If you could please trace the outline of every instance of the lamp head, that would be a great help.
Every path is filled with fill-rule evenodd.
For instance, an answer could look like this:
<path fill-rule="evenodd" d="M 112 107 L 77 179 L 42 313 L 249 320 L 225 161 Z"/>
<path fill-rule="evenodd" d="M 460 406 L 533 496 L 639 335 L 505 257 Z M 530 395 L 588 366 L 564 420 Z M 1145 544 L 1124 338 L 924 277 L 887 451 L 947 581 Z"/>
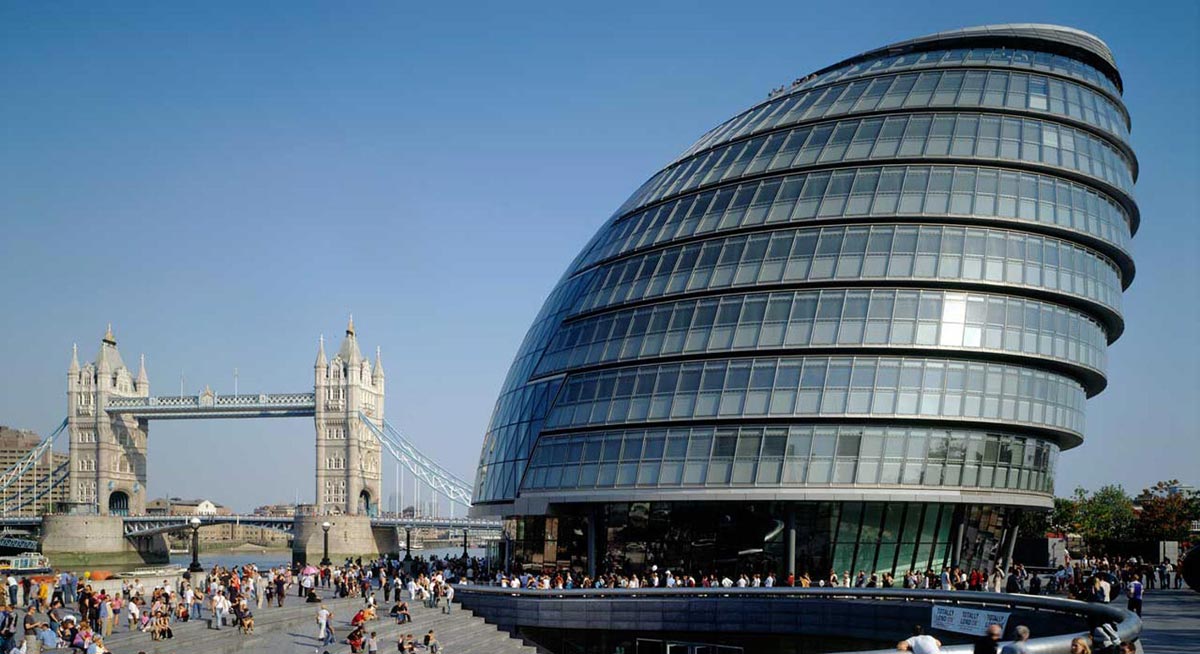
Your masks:
<path fill-rule="evenodd" d="M 330 522 L 326 521 L 321 524 L 322 529 L 326 531 L 327 531 L 331 528 L 332 524 Z"/>
<path fill-rule="evenodd" d="M 200 518 L 196 517 L 192 517 L 190 521 L 188 522 L 194 527 L 198 527 L 201 523 L 201 522 Z"/>

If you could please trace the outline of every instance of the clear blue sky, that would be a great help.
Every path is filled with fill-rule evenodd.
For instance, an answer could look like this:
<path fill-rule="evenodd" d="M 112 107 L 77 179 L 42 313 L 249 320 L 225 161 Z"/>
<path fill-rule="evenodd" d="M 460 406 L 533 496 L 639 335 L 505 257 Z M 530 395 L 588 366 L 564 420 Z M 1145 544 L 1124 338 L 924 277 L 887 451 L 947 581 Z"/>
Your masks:
<path fill-rule="evenodd" d="M 712 126 L 762 98 L 773 87 L 865 49 L 944 29 L 997 22 L 1052 22 L 1090 30 L 1111 44 L 1124 75 L 1142 173 L 1136 190 L 1145 221 L 1134 242 L 1139 274 L 1124 300 L 1128 330 L 1111 351 L 1110 388 L 1088 404 L 1088 442 L 1060 458 L 1059 491 L 1117 481 L 1132 491 L 1170 476 L 1200 483 L 1200 408 L 1197 120 L 1198 12 L 1195 2 L 1117 2 L 894 3 L 490 3 L 0 3 L 0 279 L 4 280 L 0 423 L 47 431 L 65 414 L 65 374 L 73 341 L 91 359 L 110 320 L 129 365 L 144 351 L 154 392 L 176 393 L 184 370 L 189 390 L 231 391 L 236 366 L 242 391 L 307 391 L 319 334 L 338 339 L 352 311 L 365 349 L 382 345 L 388 377 L 388 415 L 439 461 L 470 479 L 498 388 L 527 326 L 563 269 L 599 225 L 642 181 Z M 157 422 L 151 428 L 150 493 L 209 497 L 239 508 L 312 496 L 313 432 L 310 420 Z"/>

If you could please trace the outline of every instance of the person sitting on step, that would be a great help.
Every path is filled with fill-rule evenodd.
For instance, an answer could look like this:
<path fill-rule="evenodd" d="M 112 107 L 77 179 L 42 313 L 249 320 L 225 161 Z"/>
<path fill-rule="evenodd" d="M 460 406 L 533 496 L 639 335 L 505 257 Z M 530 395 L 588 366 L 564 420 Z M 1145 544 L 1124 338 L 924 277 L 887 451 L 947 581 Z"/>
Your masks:
<path fill-rule="evenodd" d="M 398 625 L 412 620 L 407 603 L 402 600 L 396 603 L 389 612 L 389 615 L 396 618 Z"/>

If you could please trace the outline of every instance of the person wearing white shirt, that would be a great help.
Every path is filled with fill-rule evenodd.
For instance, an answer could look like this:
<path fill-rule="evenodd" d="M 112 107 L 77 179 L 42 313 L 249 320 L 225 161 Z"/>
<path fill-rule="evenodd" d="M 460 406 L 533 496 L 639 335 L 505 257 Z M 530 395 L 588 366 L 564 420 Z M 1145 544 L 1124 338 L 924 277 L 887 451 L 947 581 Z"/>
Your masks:
<path fill-rule="evenodd" d="M 335 641 L 332 633 L 329 629 L 329 621 L 332 614 L 323 603 L 317 613 L 318 629 L 318 636 L 323 646 L 331 644 Z"/>
<path fill-rule="evenodd" d="M 223 591 L 219 591 L 213 600 L 214 617 L 213 622 L 216 630 L 221 630 L 226 615 L 230 607 L 230 604 Z"/>
<path fill-rule="evenodd" d="M 897 650 L 914 652 L 914 654 L 939 654 L 941 643 L 938 639 L 923 633 L 924 631 L 920 624 L 913 627 L 913 636 L 897 644 Z"/>
<path fill-rule="evenodd" d="M 195 618 L 199 619 L 199 616 L 193 613 L 193 601 L 195 596 L 195 592 L 189 584 L 185 589 L 183 594 L 185 606 L 186 606 L 189 612 L 189 619 Z"/>

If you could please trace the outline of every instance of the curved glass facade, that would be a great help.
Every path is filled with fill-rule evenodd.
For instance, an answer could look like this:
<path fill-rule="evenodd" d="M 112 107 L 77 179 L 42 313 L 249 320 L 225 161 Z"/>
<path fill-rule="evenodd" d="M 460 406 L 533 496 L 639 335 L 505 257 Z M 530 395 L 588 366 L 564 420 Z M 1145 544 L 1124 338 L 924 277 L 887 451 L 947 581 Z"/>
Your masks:
<path fill-rule="evenodd" d="M 747 520 L 738 540 L 783 557 L 784 569 L 803 561 L 901 569 L 908 562 L 960 562 L 995 552 L 1019 508 L 1050 506 L 1057 454 L 1084 441 L 1084 400 L 1105 387 L 1106 347 L 1122 332 L 1121 294 L 1135 275 L 1130 243 L 1140 219 L 1132 193 L 1138 170 L 1118 74 L 1107 47 L 1092 35 L 1055 26 L 1007 25 L 939 33 L 862 54 L 796 81 L 710 131 L 633 193 L 575 258 L 532 325 L 505 380 L 481 453 L 473 513 L 510 518 L 509 555 L 528 565 L 601 560 L 628 565 L 670 560 L 672 536 L 628 525 L 657 515 L 703 542 L 705 525 L 687 522 L 697 506 L 720 507 Z M 809 535 L 803 557 L 781 545 L 779 523 L 823 523 L 825 536 Z M 913 543 L 886 533 L 887 515 L 908 516 L 911 503 Z M 634 560 L 612 548 L 635 538 Z M 713 551 L 710 561 L 728 560 L 729 552 Z"/>
<path fill-rule="evenodd" d="M 1105 366 L 1107 344 L 1103 328 L 1083 313 L 1051 303 L 996 294 L 888 289 L 861 290 L 828 289 L 816 291 L 788 291 L 732 295 L 662 303 L 592 316 L 571 323 L 558 332 L 538 366 L 538 374 L 661 357 L 802 348 L 825 349 L 901 348 L 966 349 L 1051 359 L 1088 368 L 1099 375 Z"/>
<path fill-rule="evenodd" d="M 1047 175 L 983 167 L 910 165 L 878 167 L 866 166 L 845 170 L 810 173 L 745 182 L 663 203 L 620 219 L 584 254 L 583 265 L 589 266 L 603 260 L 658 246 L 720 232 L 757 229 L 783 224 L 828 221 L 868 221 L 877 216 L 941 221 L 1006 225 L 1053 232 L 1066 231 L 1065 237 L 1091 243 L 1123 264 L 1122 269 L 1131 271 L 1129 216 L 1116 201 L 1091 188 Z"/>
<path fill-rule="evenodd" d="M 637 488 L 702 489 L 708 487 L 776 488 L 814 485 L 933 486 L 990 488 L 1050 492 L 1059 447 L 1033 438 L 989 433 L 919 427 L 865 427 L 861 425 L 803 425 L 781 426 L 744 425 L 736 427 L 688 427 L 665 429 L 641 429 L 558 435 L 541 440 L 532 456 L 524 489 L 554 489 L 562 492 L 593 489 Z"/>

